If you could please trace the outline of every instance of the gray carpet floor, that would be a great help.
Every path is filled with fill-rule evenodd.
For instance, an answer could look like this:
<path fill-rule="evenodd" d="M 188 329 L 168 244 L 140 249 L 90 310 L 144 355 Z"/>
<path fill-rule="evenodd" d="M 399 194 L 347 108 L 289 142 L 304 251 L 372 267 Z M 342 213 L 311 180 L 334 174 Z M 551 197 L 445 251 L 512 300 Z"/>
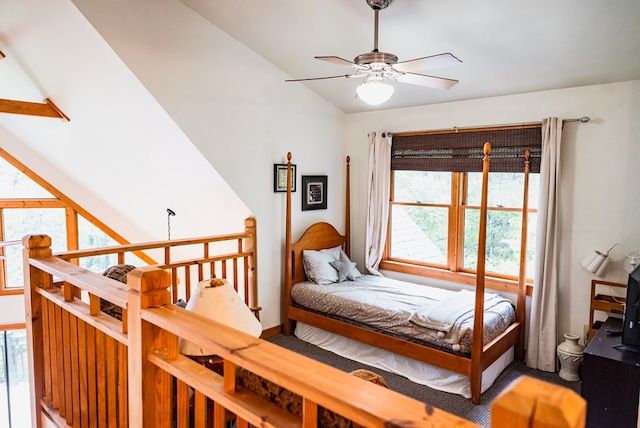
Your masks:
<path fill-rule="evenodd" d="M 298 339 L 294 336 L 275 335 L 267 340 L 278 345 L 341 370 L 348 372 L 358 369 L 365 368 L 381 375 L 392 390 L 426 403 L 473 422 L 486 427 L 490 426 L 490 404 L 503 389 L 520 376 L 524 375 L 560 385 L 580 393 L 580 382 L 571 382 L 561 379 L 557 373 L 551 373 L 527 368 L 523 362 L 515 361 L 503 371 L 492 386 L 483 394 L 479 405 L 474 405 L 470 400 L 457 395 L 439 391 L 415 383 L 403 377 L 344 358 Z"/>

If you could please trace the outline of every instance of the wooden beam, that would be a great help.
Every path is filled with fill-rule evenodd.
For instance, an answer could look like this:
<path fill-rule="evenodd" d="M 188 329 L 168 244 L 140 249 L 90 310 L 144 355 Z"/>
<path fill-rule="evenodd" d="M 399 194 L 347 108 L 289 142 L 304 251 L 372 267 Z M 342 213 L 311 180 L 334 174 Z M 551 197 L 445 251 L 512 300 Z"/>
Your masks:
<path fill-rule="evenodd" d="M 48 98 L 42 103 L 36 103 L 23 101 L 0 99 L 0 113 L 8 113 L 28 115 L 38 116 L 59 118 L 67 122 L 71 120 Z"/>

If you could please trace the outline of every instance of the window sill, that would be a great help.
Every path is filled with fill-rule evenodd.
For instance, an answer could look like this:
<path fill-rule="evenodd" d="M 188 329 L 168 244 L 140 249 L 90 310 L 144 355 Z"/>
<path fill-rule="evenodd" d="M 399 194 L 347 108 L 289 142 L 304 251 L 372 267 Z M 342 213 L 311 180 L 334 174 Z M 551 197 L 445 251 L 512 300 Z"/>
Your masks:
<path fill-rule="evenodd" d="M 475 286 L 476 282 L 476 275 L 471 273 L 461 272 L 455 272 L 429 267 L 413 265 L 394 261 L 384 260 L 380 263 L 380 269 L 406 274 L 452 282 L 471 286 Z M 518 293 L 518 283 L 515 281 L 489 277 L 485 277 L 485 288 L 492 289 L 499 291 L 513 293 Z M 526 295 L 532 296 L 533 286 L 527 283 L 527 288 Z"/>

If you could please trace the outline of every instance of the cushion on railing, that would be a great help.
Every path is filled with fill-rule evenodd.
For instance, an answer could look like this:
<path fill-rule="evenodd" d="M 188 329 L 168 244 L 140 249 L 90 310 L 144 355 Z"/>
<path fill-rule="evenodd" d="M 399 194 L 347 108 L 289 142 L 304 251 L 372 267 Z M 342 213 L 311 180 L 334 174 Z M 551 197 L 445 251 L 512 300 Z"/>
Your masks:
<path fill-rule="evenodd" d="M 135 269 L 135 266 L 126 264 L 120 264 L 109 267 L 102 274 L 102 275 L 125 284 L 127 283 L 127 274 L 131 271 Z M 104 299 L 100 299 L 100 310 L 105 313 L 119 320 L 122 320 L 122 308 Z"/>

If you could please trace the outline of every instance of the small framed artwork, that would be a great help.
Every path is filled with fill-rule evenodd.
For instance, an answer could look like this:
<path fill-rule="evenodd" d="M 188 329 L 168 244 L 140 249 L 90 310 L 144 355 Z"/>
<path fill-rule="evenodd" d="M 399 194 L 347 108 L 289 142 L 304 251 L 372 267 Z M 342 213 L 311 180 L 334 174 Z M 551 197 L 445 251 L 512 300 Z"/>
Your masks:
<path fill-rule="evenodd" d="M 274 164 L 274 192 L 287 192 L 287 164 Z M 291 191 L 294 192 L 296 191 L 296 165 L 292 164 L 291 167 Z"/>
<path fill-rule="evenodd" d="M 302 210 L 327 209 L 327 175 L 322 176 L 302 176 L 302 184 L 303 188 L 302 197 Z"/>

